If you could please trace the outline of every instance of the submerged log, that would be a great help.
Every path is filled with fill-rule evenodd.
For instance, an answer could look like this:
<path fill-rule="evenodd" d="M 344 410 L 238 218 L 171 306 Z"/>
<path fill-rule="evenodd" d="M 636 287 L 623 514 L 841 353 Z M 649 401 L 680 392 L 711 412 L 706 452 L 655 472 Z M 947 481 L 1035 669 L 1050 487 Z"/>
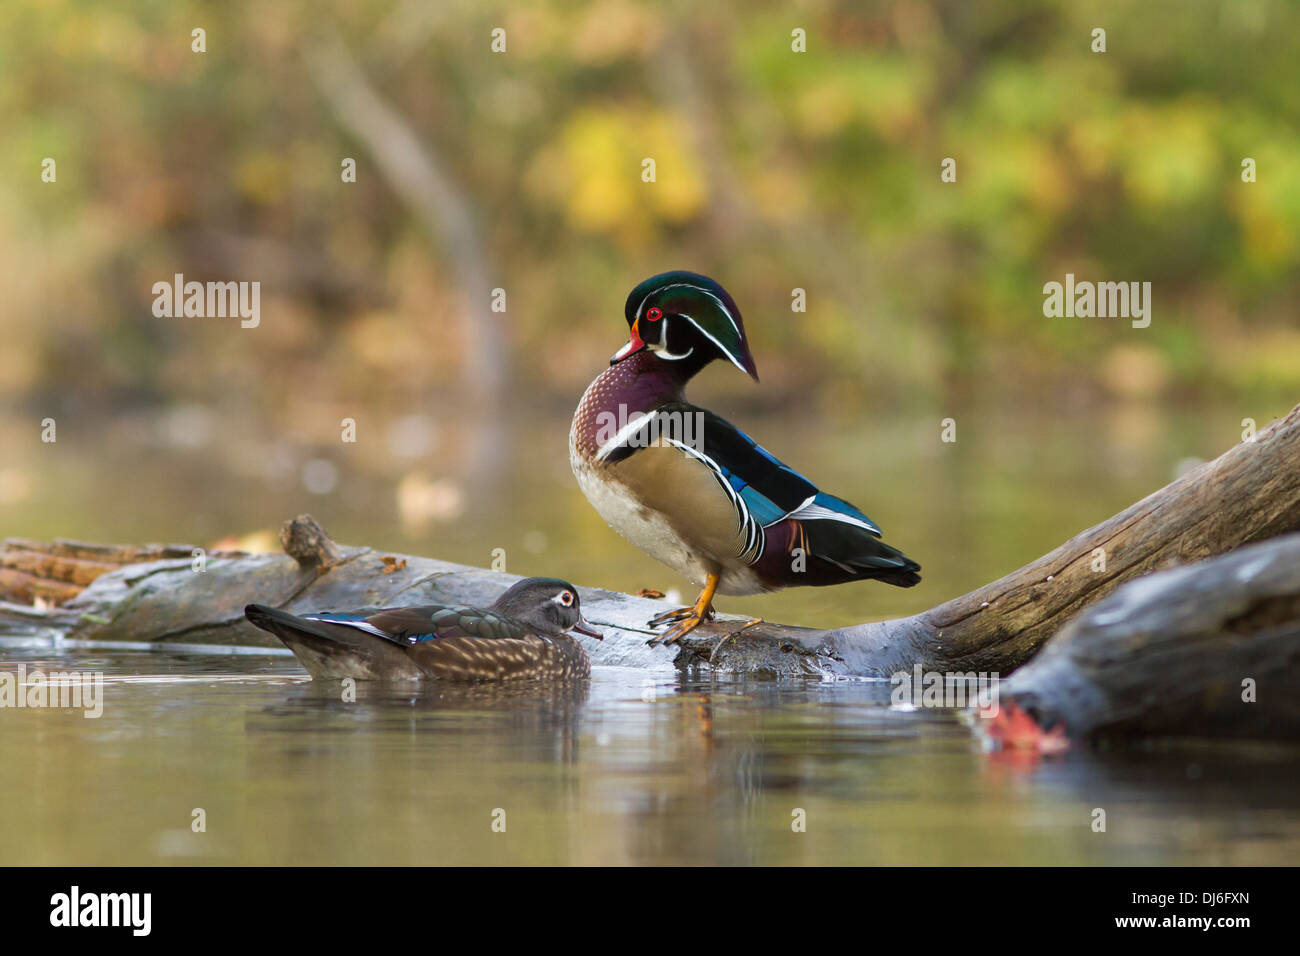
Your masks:
<path fill-rule="evenodd" d="M 766 623 L 748 626 L 744 618 L 722 616 L 684 638 L 680 649 L 646 647 L 648 619 L 663 609 L 662 602 L 590 588 L 580 588 L 587 616 L 607 631 L 606 642 L 587 642 L 595 664 L 667 665 L 755 676 L 887 676 L 920 665 L 929 671 L 1011 673 L 1073 615 L 1136 577 L 1300 529 L 1300 405 L 1284 418 L 1242 443 L 1027 566 L 983 588 L 911 617 L 824 631 Z M 101 550 L 145 559 L 103 574 L 62 606 L 32 609 L 20 595 L 0 606 L 0 635 L 66 634 L 70 638 L 104 641 L 269 645 L 274 639 L 245 622 L 241 611 L 246 602 L 268 603 L 294 611 L 433 603 L 488 603 L 517 578 L 508 575 L 415 556 L 378 554 L 367 548 L 339 548 L 305 515 L 285 529 L 282 539 L 295 556 L 216 553 L 197 571 L 188 548 Z"/>

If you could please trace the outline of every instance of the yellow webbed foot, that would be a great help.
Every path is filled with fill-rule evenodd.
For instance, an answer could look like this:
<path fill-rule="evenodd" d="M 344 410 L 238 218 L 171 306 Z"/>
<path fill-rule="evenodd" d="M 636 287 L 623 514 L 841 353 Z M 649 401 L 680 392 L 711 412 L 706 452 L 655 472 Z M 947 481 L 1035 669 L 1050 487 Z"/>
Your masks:
<path fill-rule="evenodd" d="M 649 622 L 652 627 L 661 624 L 675 622 L 675 626 L 664 634 L 656 637 L 646 643 L 652 646 L 675 643 L 702 623 L 713 618 L 712 598 L 716 592 L 721 577 L 716 574 L 708 574 L 704 588 L 694 605 L 658 615 Z"/>
<path fill-rule="evenodd" d="M 691 632 L 701 624 L 713 617 L 713 612 L 711 608 L 701 615 L 695 607 L 683 609 L 689 614 L 663 635 L 654 638 L 647 642 L 651 646 L 661 644 L 673 644 L 678 642 L 680 638 Z"/>
<path fill-rule="evenodd" d="M 694 605 L 664 612 L 654 617 L 648 621 L 647 626 L 652 627 L 657 627 L 664 624 L 673 623 L 683 620 L 691 616 L 694 612 Z"/>

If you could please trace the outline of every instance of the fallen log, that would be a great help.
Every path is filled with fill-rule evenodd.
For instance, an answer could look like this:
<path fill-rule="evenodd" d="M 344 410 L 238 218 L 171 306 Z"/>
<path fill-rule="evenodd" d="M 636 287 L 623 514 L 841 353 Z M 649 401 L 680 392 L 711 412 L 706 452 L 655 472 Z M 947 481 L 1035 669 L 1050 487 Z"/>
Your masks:
<path fill-rule="evenodd" d="M 8 538 L 0 549 L 0 594 L 5 600 L 22 604 L 64 603 L 73 599 L 97 578 L 127 565 L 168 558 L 190 558 L 195 549 L 187 545 L 114 546 L 59 539 L 49 543 L 17 538 Z"/>
<path fill-rule="evenodd" d="M 743 618 L 723 616 L 684 638 L 680 650 L 646 648 L 647 620 L 664 607 L 661 602 L 590 588 L 580 589 L 588 617 L 607 631 L 607 640 L 590 647 L 594 663 L 647 666 L 675 661 L 679 667 L 756 676 L 887 676 L 920 665 L 929 671 L 1012 673 L 1073 615 L 1136 577 L 1300 529 L 1300 408 L 1288 416 L 1113 517 L 1016 572 L 971 593 L 911 617 L 824 631 L 766 623 L 746 627 Z M 59 634 L 82 640 L 267 645 L 272 639 L 243 621 L 242 606 L 257 601 L 299 612 L 334 608 L 433 603 L 488 603 L 517 578 L 513 576 L 425 558 L 376 554 L 368 548 L 336 548 L 311 520 L 303 517 L 285 529 L 282 539 L 295 555 L 210 554 L 199 571 L 184 547 L 140 552 L 142 561 L 103 574 L 61 606 L 36 608 L 14 603 L 0 604 L 0 636 Z"/>
<path fill-rule="evenodd" d="M 1021 740 L 1032 746 L 1044 735 L 1053 744 L 1062 736 L 1096 742 L 1140 737 L 1300 740 L 1300 534 L 1293 534 L 1193 565 L 1154 574 L 1126 584 L 1063 627 L 1029 663 L 999 685 L 997 709 L 989 708 L 984 718 L 972 717 L 972 725 L 998 740 L 1006 715 L 1024 714 L 1035 726 L 1016 728 Z"/>
<path fill-rule="evenodd" d="M 1026 662 L 1049 637 L 1080 610 L 1141 575 L 1195 561 L 1300 529 L 1300 409 L 1298 405 L 1284 418 L 1213 460 L 1201 465 L 1117 515 L 1085 531 L 1038 560 L 982 588 L 911 617 L 838 629 L 805 638 L 809 647 L 836 660 L 845 673 L 883 676 L 921 664 L 928 670 L 1008 674 Z"/>

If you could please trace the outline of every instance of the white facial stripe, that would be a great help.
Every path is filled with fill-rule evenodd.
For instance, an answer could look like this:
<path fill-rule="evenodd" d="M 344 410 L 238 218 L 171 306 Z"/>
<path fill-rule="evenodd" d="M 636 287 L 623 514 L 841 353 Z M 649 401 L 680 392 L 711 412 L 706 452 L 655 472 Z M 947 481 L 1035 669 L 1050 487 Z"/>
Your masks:
<path fill-rule="evenodd" d="M 749 375 L 749 373 L 735 356 L 714 337 L 689 315 L 683 315 L 689 321 L 704 335 L 713 342 L 724 355 L 739 369 Z"/>
<path fill-rule="evenodd" d="M 737 321 L 725 304 L 718 296 L 706 289 L 701 288 L 700 291 L 713 298 L 731 323 L 739 338 L 742 334 Z"/>
<path fill-rule="evenodd" d="M 716 294 L 707 289 L 689 282 L 682 282 L 662 287 L 647 294 L 638 307 L 637 314 L 639 318 L 649 297 L 657 292 L 682 287 L 694 289 L 707 295 L 716 302 L 733 326 L 739 337 L 741 332 L 737 321 L 725 304 Z"/>
<path fill-rule="evenodd" d="M 714 300 L 733 326 L 739 338 L 743 338 L 738 322 L 722 300 L 710 290 L 689 282 L 682 282 L 662 287 L 647 294 L 638 306 L 637 313 L 638 319 L 642 315 L 644 307 L 650 296 L 658 292 L 681 287 L 694 289 L 707 295 Z M 691 316 L 681 314 L 718 347 L 736 367 L 747 374 L 749 373 L 737 358 Z M 656 350 L 660 357 L 673 360 L 682 359 L 689 355 L 690 351 L 681 355 L 673 355 L 664 349 L 664 337 L 666 337 L 666 320 L 664 320 L 665 331 L 661 336 L 660 349 Z"/>
<path fill-rule="evenodd" d="M 655 350 L 659 357 L 666 360 L 681 360 L 690 356 L 694 350 L 694 346 L 690 347 L 686 353 L 675 354 L 668 351 L 666 344 L 668 320 L 666 318 L 661 321 L 661 334 L 659 342 Z"/>

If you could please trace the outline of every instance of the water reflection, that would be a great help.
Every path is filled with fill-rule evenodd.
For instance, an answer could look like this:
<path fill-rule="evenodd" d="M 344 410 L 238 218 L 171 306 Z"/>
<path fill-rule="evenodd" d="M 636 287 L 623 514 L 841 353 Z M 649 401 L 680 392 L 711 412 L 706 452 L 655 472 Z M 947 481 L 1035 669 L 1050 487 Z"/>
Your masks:
<path fill-rule="evenodd" d="M 570 763 L 577 759 L 580 718 L 590 693 L 589 679 L 564 682 L 430 683 L 419 685 L 362 681 L 346 687 L 342 681 L 310 681 L 293 685 L 281 700 L 262 709 L 265 721 L 251 714 L 245 725 L 249 733 L 318 733 L 324 728 L 346 733 L 379 733 L 384 735 L 467 734 L 479 740 L 483 759 L 542 760 Z"/>
<path fill-rule="evenodd" d="M 103 717 L 92 721 L 70 712 L 11 710 L 0 713 L 0 863 L 612 863 L 1016 864 L 1285 862 L 1300 852 L 1300 805 L 1293 752 L 1223 748 L 1143 753 L 1071 753 L 1033 763 L 982 751 L 967 729 L 949 712 L 889 707 L 889 682 L 794 682 L 692 681 L 625 668 L 596 668 L 590 680 L 557 687 L 522 684 L 399 687 L 359 684 L 356 701 L 345 701 L 340 684 L 308 682 L 292 659 L 141 653 L 9 651 L 0 665 L 105 671 Z M 1107 832 L 1090 827 L 1097 807 L 1107 810 Z M 192 813 L 204 810 L 206 831 L 193 832 Z"/>

